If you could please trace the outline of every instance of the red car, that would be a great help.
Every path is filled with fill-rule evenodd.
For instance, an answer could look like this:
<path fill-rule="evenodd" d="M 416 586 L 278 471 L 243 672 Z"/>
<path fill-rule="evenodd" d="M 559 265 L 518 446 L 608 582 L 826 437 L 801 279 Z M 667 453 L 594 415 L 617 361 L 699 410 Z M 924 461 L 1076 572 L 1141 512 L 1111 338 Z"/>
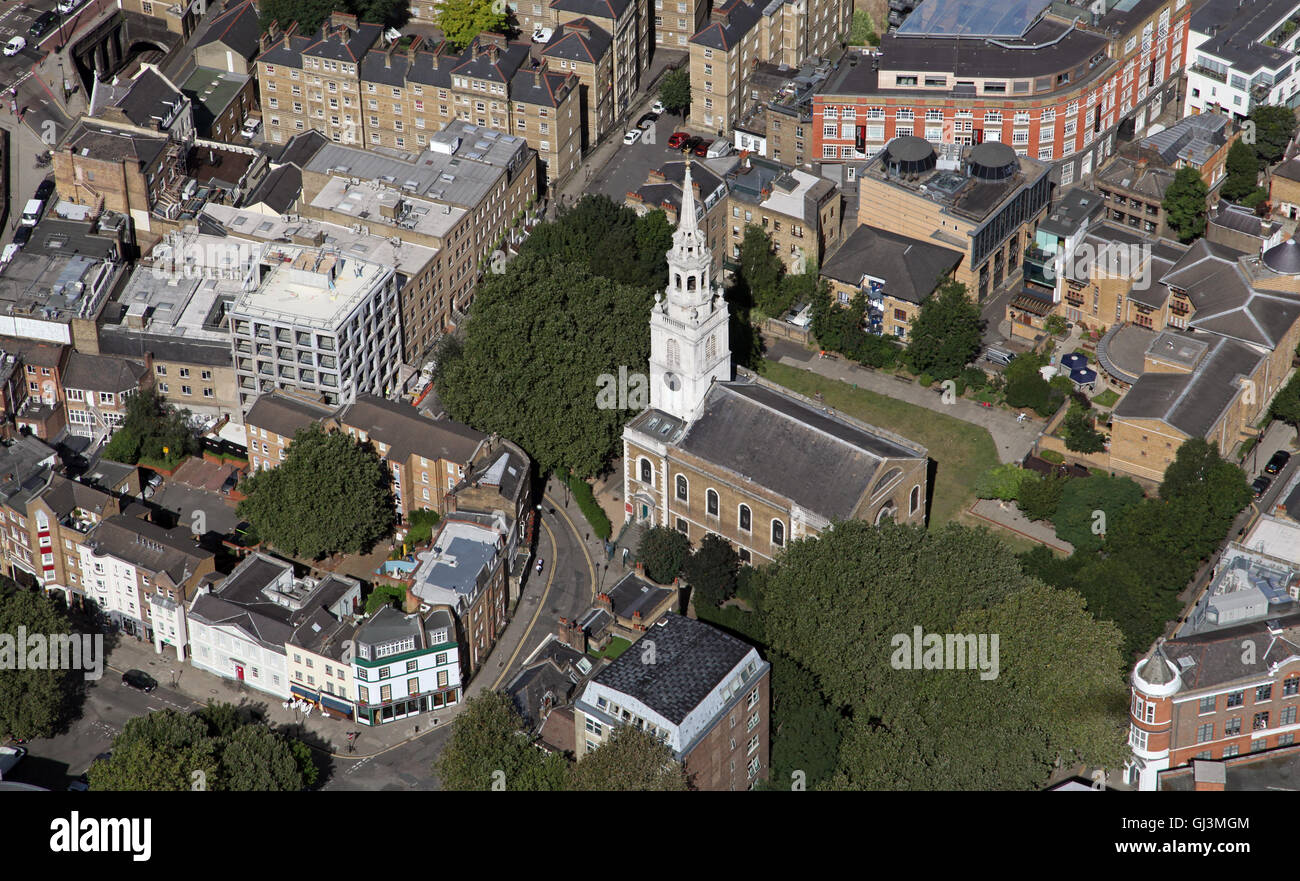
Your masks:
<path fill-rule="evenodd" d="M 674 132 L 668 140 L 667 145 L 670 149 L 679 149 L 689 136 L 687 132 Z"/>
<path fill-rule="evenodd" d="M 700 141 L 695 147 L 693 151 L 694 156 L 701 158 L 706 158 L 710 147 L 715 142 L 711 139 L 706 139 Z"/>

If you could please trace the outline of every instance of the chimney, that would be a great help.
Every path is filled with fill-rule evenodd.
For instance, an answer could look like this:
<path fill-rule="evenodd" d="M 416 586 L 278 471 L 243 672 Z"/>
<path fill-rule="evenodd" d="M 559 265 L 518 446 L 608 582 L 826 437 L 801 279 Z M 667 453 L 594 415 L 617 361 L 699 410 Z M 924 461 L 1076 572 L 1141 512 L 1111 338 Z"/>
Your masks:
<path fill-rule="evenodd" d="M 417 50 L 423 47 L 423 36 L 416 35 L 407 49 L 407 55 L 408 61 L 414 62 Z"/>
<path fill-rule="evenodd" d="M 421 604 L 419 599 L 414 593 L 412 587 L 409 586 L 406 588 L 403 605 L 403 611 L 406 613 L 413 613 L 418 612 Z"/>
<path fill-rule="evenodd" d="M 635 571 L 638 577 L 645 578 L 645 570 L 643 562 L 637 562 L 635 567 Z"/>
<path fill-rule="evenodd" d="M 601 592 L 596 598 L 593 604 L 596 607 L 604 610 L 612 614 L 612 601 L 608 594 Z"/>
<path fill-rule="evenodd" d="M 1201 760 L 1192 761 L 1193 769 L 1194 791 L 1224 791 L 1226 784 L 1226 765 L 1220 762 Z"/>

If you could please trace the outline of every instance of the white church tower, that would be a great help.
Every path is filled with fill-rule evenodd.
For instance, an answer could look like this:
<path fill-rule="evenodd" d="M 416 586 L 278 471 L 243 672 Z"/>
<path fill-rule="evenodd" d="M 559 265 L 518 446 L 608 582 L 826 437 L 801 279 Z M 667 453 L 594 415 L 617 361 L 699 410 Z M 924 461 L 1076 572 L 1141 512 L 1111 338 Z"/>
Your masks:
<path fill-rule="evenodd" d="M 728 309 L 721 292 L 715 289 L 711 279 L 711 255 L 696 217 L 696 205 L 688 160 L 685 172 L 678 228 L 673 235 L 673 246 L 667 255 L 669 281 L 665 295 L 657 294 L 651 317 L 650 389 L 652 407 L 685 421 L 690 421 L 714 379 L 727 382 L 732 378 L 729 342 Z"/>

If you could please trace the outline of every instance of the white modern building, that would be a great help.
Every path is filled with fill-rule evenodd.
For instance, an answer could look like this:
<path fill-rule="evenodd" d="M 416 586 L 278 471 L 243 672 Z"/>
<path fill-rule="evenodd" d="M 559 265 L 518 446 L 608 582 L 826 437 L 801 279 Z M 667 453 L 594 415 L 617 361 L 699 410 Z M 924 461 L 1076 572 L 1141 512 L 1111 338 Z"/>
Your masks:
<path fill-rule="evenodd" d="M 242 682 L 284 700 L 292 696 L 286 646 L 297 627 L 320 608 L 337 620 L 356 614 L 360 606 L 360 583 L 350 578 L 331 574 L 323 578 L 295 577 L 292 563 L 261 553 L 250 554 L 216 589 L 201 588 L 187 610 L 192 649 L 191 664 L 227 679 Z"/>
<path fill-rule="evenodd" d="M 404 613 L 386 605 L 357 630 L 354 639 L 353 678 L 356 684 L 356 720 L 367 725 L 379 725 L 455 705 L 462 697 L 461 667 L 455 617 L 448 607 L 422 605 L 419 612 Z"/>
<path fill-rule="evenodd" d="M 245 281 L 243 292 L 230 308 L 232 340 L 241 409 L 245 414 L 259 394 L 279 389 L 299 389 L 321 394 L 330 407 L 353 402 L 360 391 L 386 397 L 395 387 L 402 354 L 397 275 L 393 267 L 326 249 L 269 244 Z"/>
<path fill-rule="evenodd" d="M 1257 104 L 1294 106 L 1300 103 L 1300 66 L 1297 62 L 1297 44 L 1300 38 L 1300 2 L 1296 0 L 1210 0 L 1192 15 L 1188 39 L 1187 82 L 1183 115 L 1211 112 L 1231 113 L 1238 118 L 1246 117 Z"/>

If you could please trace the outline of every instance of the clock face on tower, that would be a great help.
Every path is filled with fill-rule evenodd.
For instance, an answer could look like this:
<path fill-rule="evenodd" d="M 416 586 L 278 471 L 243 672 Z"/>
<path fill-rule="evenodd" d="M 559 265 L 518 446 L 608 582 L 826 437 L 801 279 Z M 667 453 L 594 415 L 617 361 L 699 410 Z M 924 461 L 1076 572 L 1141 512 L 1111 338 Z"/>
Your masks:
<path fill-rule="evenodd" d="M 679 378 L 673 373 L 669 372 L 664 374 L 662 380 L 665 387 L 670 391 L 675 392 L 682 386 Z"/>

